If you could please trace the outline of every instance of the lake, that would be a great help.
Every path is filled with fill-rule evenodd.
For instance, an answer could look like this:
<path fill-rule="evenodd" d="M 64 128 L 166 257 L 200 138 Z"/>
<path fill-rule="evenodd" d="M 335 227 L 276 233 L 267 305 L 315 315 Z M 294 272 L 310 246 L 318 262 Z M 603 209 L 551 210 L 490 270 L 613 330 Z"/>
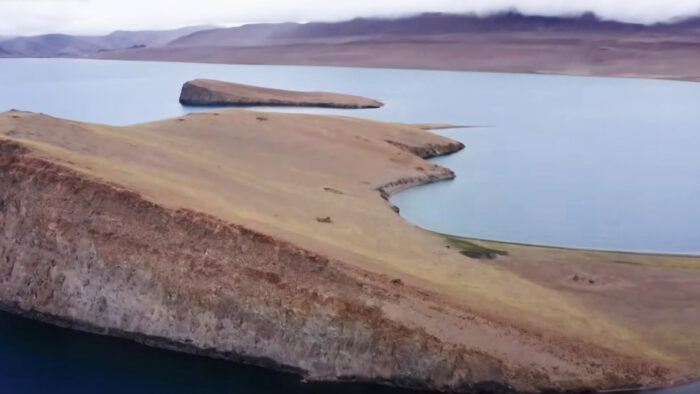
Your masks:
<path fill-rule="evenodd" d="M 0 111 L 17 108 L 78 120 L 123 125 L 170 117 L 200 109 L 182 107 L 178 102 L 180 86 L 187 80 L 202 77 L 291 89 L 336 91 L 382 99 L 387 105 L 378 110 L 282 109 L 288 111 L 344 114 L 383 120 L 411 122 L 443 122 L 484 127 L 438 131 L 442 134 L 464 142 L 468 148 L 458 154 L 434 160 L 456 171 L 456 180 L 408 190 L 392 198 L 405 218 L 425 228 L 469 237 L 546 245 L 599 249 L 694 254 L 700 253 L 700 158 L 700 111 L 700 84 L 655 80 L 433 71 L 274 66 L 253 66 L 48 59 L 0 59 Z"/>
<path fill-rule="evenodd" d="M 696 108 L 700 98 L 700 84 L 652 80 L 430 71 L 273 66 L 248 66 L 51 59 L 0 59 L 0 112 L 13 108 L 41 112 L 70 119 L 124 125 L 170 117 L 202 109 L 181 107 L 177 100 L 181 84 L 192 78 L 213 78 L 287 89 L 338 91 L 381 99 L 387 106 L 378 110 L 276 109 L 286 111 L 341 114 L 402 122 L 444 122 L 482 127 L 437 131 L 467 144 L 465 151 L 434 160 L 456 171 L 456 180 L 411 189 L 393 197 L 403 216 L 422 227 L 470 237 L 572 247 L 694 254 L 700 253 L 700 176 L 700 115 Z M 213 360 L 151 349 L 129 342 L 74 332 L 0 313 L 0 392 L 5 393 L 254 393 L 398 393 L 403 391 L 364 386 L 333 386 L 300 384 L 294 376 Z M 698 385 L 661 391 L 665 393 L 688 394 L 700 391 Z"/>

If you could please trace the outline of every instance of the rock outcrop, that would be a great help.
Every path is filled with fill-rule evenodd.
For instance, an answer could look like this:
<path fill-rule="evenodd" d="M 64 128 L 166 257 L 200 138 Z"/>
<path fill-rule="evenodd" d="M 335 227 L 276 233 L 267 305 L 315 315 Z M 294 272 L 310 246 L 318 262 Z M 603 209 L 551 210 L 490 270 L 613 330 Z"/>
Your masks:
<path fill-rule="evenodd" d="M 341 108 L 354 109 L 367 108 L 378 108 L 384 106 L 381 102 L 367 98 L 343 94 L 323 92 L 307 92 L 273 89 L 206 79 L 196 79 L 185 83 L 182 88 L 179 102 L 185 105 L 212 106 L 285 106 Z"/>

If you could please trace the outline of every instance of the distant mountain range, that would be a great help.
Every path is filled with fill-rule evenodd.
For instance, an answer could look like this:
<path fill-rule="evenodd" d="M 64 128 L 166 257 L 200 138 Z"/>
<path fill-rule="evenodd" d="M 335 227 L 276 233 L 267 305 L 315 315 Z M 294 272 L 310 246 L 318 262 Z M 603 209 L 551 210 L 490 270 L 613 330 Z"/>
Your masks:
<path fill-rule="evenodd" d="M 625 33 L 683 31 L 694 32 L 700 31 L 700 17 L 671 23 L 650 25 L 601 20 L 592 13 L 569 17 L 526 16 L 517 12 L 507 12 L 485 17 L 470 15 L 462 15 L 430 13 L 399 19 L 360 18 L 342 22 L 329 23 L 319 22 L 302 24 L 298 23 L 252 24 L 229 28 L 222 28 L 199 31 L 172 41 L 169 46 L 256 46 L 268 44 L 275 45 L 291 41 L 304 42 L 310 40 L 349 37 L 357 38 L 369 36 L 395 37 L 406 36 L 422 36 L 446 34 L 497 32 L 572 32 L 583 33 L 588 32 Z"/>
<path fill-rule="evenodd" d="M 575 16 L 527 16 L 513 11 L 486 16 L 429 13 L 396 19 L 378 18 L 359 18 L 342 22 L 287 23 L 250 24 L 231 28 L 213 28 L 209 26 L 198 26 L 168 31 L 116 32 L 100 37 L 73 36 L 55 34 L 31 37 L 18 37 L 0 41 L 0 57 L 84 57 L 108 59 L 246 64 L 266 64 L 431 69 L 472 71 L 551 73 L 586 75 L 639 76 L 700 81 L 700 17 L 651 25 L 602 20 L 591 13 Z"/>
<path fill-rule="evenodd" d="M 9 57 L 81 57 L 104 51 L 157 46 L 163 46 L 178 38 L 200 30 L 212 29 L 212 26 L 193 26 L 173 30 L 155 31 L 116 31 L 104 36 L 80 36 L 61 34 L 50 34 L 34 36 L 0 38 L 0 56 Z"/>
<path fill-rule="evenodd" d="M 50 34 L 27 37 L 0 38 L 0 56 L 25 57 L 75 57 L 88 56 L 102 52 L 149 47 L 210 47 L 215 46 L 244 47 L 313 42 L 320 40 L 340 41 L 373 37 L 388 39 L 453 34 L 486 33 L 491 32 L 610 33 L 628 34 L 648 32 L 665 33 L 700 33 L 700 18 L 693 18 L 672 23 L 649 25 L 602 20 L 590 12 L 579 16 L 548 17 L 544 16 L 527 16 L 514 11 L 485 16 L 427 13 L 410 17 L 394 19 L 378 18 L 361 18 L 340 22 L 288 23 L 251 24 L 230 28 L 215 28 L 211 26 L 196 26 L 164 31 L 118 31 L 102 36 L 79 36 L 60 34 Z"/>

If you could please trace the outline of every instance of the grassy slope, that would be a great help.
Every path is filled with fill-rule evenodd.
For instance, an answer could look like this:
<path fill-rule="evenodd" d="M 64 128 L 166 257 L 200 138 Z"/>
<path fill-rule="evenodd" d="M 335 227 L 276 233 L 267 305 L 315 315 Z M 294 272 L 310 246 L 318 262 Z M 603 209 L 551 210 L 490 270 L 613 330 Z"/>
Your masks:
<path fill-rule="evenodd" d="M 678 362 L 688 363 L 691 350 L 666 341 L 657 341 L 644 330 L 603 310 L 596 310 L 596 304 L 579 300 L 576 294 L 552 287 L 535 278 L 465 257 L 448 246 L 442 237 L 414 227 L 392 212 L 376 191 L 376 187 L 395 179 L 441 173 L 441 168 L 386 143 L 387 139 L 413 146 L 447 143 L 445 138 L 408 126 L 341 117 L 268 113 L 261 122 L 259 112 L 228 111 L 220 113 L 198 114 L 128 127 L 114 127 L 65 121 L 41 115 L 17 112 L 0 115 L 0 138 L 8 138 L 33 148 L 49 159 L 87 174 L 138 192 L 148 199 L 173 208 L 185 207 L 256 229 L 342 261 L 352 266 L 400 279 L 407 284 L 428 291 L 452 305 L 474 311 L 493 320 L 581 339 L 605 348 L 671 366 Z M 490 344 L 457 332 L 450 340 L 489 348 Z M 517 260 L 522 253 L 517 247 L 499 247 L 493 248 L 508 251 L 506 258 Z M 689 336 L 695 327 L 680 324 L 673 326 L 677 333 Z M 443 332 L 434 321 L 425 320 L 425 329 Z M 333 224 L 319 223 L 316 217 L 332 217 Z M 466 245 L 462 240 L 451 239 L 451 244 Z M 564 253 L 558 258 L 566 260 L 569 255 Z M 341 193 L 327 192 L 326 187 Z"/>
<path fill-rule="evenodd" d="M 516 273 L 522 277 L 574 298 L 591 308 L 634 327 L 638 335 L 680 353 L 689 352 L 683 357 L 693 365 L 700 365 L 700 330 L 700 306 L 697 301 L 700 297 L 700 256 L 671 255 L 573 249 L 480 240 L 450 236 L 445 236 L 449 243 L 460 246 L 471 253 L 481 252 L 498 255 L 491 263 Z"/>

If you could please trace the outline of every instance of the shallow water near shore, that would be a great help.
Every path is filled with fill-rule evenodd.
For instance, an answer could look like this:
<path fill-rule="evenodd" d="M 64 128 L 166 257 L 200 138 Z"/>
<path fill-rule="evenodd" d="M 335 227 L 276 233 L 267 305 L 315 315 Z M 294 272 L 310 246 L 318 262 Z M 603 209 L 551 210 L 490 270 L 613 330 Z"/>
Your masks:
<path fill-rule="evenodd" d="M 489 127 L 437 131 L 467 144 L 466 151 L 434 160 L 456 171 L 458 179 L 408 190 L 393 198 L 407 220 L 434 230 L 471 237 L 588 248 L 685 253 L 700 252 L 700 209 L 695 200 L 700 191 L 700 160 L 694 159 L 700 145 L 700 122 L 695 103 L 700 102 L 700 84 L 666 81 L 400 70 L 151 63 L 44 59 L 0 60 L 0 112 L 12 108 L 34 111 L 71 119 L 122 125 L 154 120 L 212 108 L 186 108 L 177 103 L 180 85 L 191 78 L 206 77 L 287 89 L 338 91 L 384 100 L 387 106 L 379 110 L 275 109 L 285 111 L 340 114 L 393 121 L 483 125 Z M 295 376 L 148 348 L 137 344 L 58 329 L 0 313 L 0 392 L 17 393 L 72 392 L 242 393 L 285 392 L 391 393 L 375 387 L 323 386 L 299 384 Z M 700 392 L 697 385 L 658 392 L 684 394 Z"/>

